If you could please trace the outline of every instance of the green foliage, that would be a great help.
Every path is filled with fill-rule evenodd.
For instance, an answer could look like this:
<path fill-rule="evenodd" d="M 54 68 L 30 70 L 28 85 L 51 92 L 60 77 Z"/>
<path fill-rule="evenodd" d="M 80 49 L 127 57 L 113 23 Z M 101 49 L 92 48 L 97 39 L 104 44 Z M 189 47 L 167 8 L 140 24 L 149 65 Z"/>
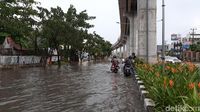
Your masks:
<path fill-rule="evenodd" d="M 143 80 L 145 85 L 147 89 L 150 93 L 150 97 L 155 101 L 156 105 L 156 110 L 159 111 L 164 111 L 167 106 L 175 106 L 179 105 L 191 107 L 193 109 L 192 107 L 199 106 L 200 104 L 200 81 L 199 77 L 200 72 L 198 68 L 194 65 L 192 63 L 176 64 L 166 64 L 165 70 L 165 74 L 162 74 L 162 67 L 160 63 L 155 65 L 141 64 L 137 65 L 137 70 L 139 77 Z"/>
<path fill-rule="evenodd" d="M 95 26 L 87 22 L 96 18 L 93 16 L 89 16 L 85 10 L 78 13 L 72 4 L 69 8 L 65 13 L 60 7 L 52 8 L 49 10 L 45 8 L 37 6 L 38 3 L 34 0 L 10 0 L 8 1 L 4 1 L 0 2 L 0 36 L 2 36 L 0 41 L 4 41 L 2 38 L 8 35 L 11 35 L 13 39 L 24 47 L 32 49 L 35 49 L 35 52 L 40 49 L 45 49 L 49 48 L 52 49 L 56 49 L 60 55 L 64 55 L 69 56 L 69 50 L 73 51 L 72 55 L 77 53 L 74 52 L 81 51 L 87 52 L 91 55 L 94 55 L 103 57 L 111 54 L 111 46 L 110 42 L 106 41 L 99 35 L 94 32 L 94 34 L 88 33 L 88 29 Z M 64 46 L 64 51 L 60 46 Z"/>
<path fill-rule="evenodd" d="M 190 50 L 193 51 L 200 52 L 200 43 L 196 43 L 198 44 L 194 44 L 190 45 Z"/>
<path fill-rule="evenodd" d="M 141 59 L 137 57 L 136 56 L 135 61 L 134 63 L 139 64 L 144 64 L 145 63 L 144 59 Z"/>
<path fill-rule="evenodd" d="M 33 9 L 33 5 L 37 4 L 38 3 L 33 0 L 10 0 L 8 1 L 1 1 L 0 4 L 0 33 L 5 33 L 11 35 L 15 40 L 19 40 L 20 41 L 16 43 L 21 43 L 23 46 L 26 42 L 21 41 L 20 39 L 26 38 L 30 36 L 31 32 L 34 30 L 33 27 L 37 22 L 35 21 L 34 16 L 38 15 L 37 10 Z"/>

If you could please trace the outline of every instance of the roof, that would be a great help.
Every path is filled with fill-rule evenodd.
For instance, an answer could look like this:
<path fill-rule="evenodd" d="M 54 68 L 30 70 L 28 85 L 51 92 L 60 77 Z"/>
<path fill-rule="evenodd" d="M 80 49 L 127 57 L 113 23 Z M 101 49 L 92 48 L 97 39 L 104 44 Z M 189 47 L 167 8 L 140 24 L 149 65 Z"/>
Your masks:
<path fill-rule="evenodd" d="M 7 48 L 13 48 L 17 50 L 27 50 L 23 48 L 22 49 L 20 45 L 15 43 L 15 41 L 11 38 L 13 37 L 6 37 L 4 41 L 4 48 L 7 47 L 5 48 L 9 47 Z"/>

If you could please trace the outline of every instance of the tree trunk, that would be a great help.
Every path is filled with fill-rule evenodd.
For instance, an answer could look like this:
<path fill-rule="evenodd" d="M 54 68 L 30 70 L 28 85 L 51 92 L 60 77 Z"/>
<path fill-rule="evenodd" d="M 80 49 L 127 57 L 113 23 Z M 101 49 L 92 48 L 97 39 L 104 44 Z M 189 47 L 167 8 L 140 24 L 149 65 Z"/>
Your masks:
<path fill-rule="evenodd" d="M 58 60 L 57 60 L 59 68 L 61 66 L 60 57 L 60 52 L 58 47 L 57 49 L 57 56 Z"/>
<path fill-rule="evenodd" d="M 37 42 L 37 37 L 35 35 L 35 41 L 34 39 L 35 43 L 34 41 L 35 46 L 34 44 L 35 50 L 35 55 L 38 54 L 37 49 L 38 49 Z"/>
<path fill-rule="evenodd" d="M 69 50 L 70 52 L 69 45 L 67 45 L 67 46 L 67 61 L 69 61 L 70 56 L 69 53 L 70 53 Z"/>

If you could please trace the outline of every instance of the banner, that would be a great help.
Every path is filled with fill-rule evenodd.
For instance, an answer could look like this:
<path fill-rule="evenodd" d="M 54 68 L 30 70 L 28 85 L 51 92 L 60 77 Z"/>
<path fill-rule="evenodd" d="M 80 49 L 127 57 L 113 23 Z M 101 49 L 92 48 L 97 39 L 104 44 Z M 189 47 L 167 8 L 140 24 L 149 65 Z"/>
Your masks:
<path fill-rule="evenodd" d="M 171 34 L 171 39 L 172 41 L 176 41 L 181 39 L 181 35 L 179 34 Z"/>

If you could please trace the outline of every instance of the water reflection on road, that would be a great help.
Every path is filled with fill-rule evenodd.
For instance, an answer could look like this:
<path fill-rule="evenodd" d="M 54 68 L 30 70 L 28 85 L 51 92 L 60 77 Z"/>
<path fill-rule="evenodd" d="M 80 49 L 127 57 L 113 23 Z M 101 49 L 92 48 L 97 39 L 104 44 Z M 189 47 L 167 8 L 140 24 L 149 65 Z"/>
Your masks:
<path fill-rule="evenodd" d="M 132 77 L 126 78 L 119 73 L 115 74 L 109 72 L 110 65 L 107 63 L 85 63 L 81 64 L 64 65 L 58 70 L 56 65 L 45 69 L 43 68 L 24 68 L 12 70 L 4 70 L 0 71 L 0 112 L 97 112 L 101 111 L 106 112 L 115 112 L 119 111 L 128 112 L 143 112 L 143 106 L 139 100 L 139 96 Z"/>

